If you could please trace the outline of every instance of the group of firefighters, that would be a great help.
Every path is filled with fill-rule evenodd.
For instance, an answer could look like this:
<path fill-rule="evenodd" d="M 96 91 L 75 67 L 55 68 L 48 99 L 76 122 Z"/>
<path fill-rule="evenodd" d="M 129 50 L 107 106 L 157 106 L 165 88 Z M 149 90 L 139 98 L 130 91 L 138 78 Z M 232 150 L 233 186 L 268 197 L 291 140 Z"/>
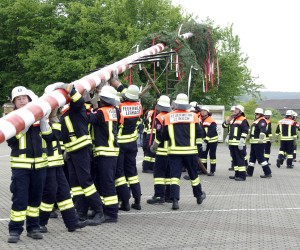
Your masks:
<path fill-rule="evenodd" d="M 186 168 L 197 205 L 201 204 L 206 197 L 200 182 L 199 170 L 206 171 L 210 159 L 210 169 L 207 176 L 214 176 L 216 169 L 216 151 L 218 143 L 217 124 L 213 119 L 208 106 L 199 106 L 197 102 L 190 102 L 186 94 L 180 93 L 172 103 L 167 95 L 162 95 L 158 98 L 155 108 L 144 113 L 139 96 L 139 89 L 135 84 L 125 88 L 115 75 L 110 79 L 110 84 L 94 91 L 93 95 L 87 92 L 80 94 L 73 84 L 57 83 L 48 86 L 45 90 L 46 94 L 58 89 L 65 91 L 70 96 L 70 103 L 62 108 L 56 108 L 52 112 L 7 141 L 11 149 L 10 163 L 12 171 L 12 179 L 10 189 L 12 193 L 12 205 L 10 215 L 8 243 L 15 243 L 19 241 L 26 220 L 27 237 L 40 240 L 48 230 L 46 226 L 56 203 L 65 225 L 69 232 L 88 226 L 94 226 L 109 222 L 118 222 L 118 210 L 128 211 L 132 209 L 141 210 L 141 190 L 136 163 L 137 151 L 138 126 L 143 116 L 144 128 L 143 147 L 144 151 L 143 172 L 153 172 L 154 182 L 154 195 L 146 201 L 149 205 L 170 202 L 173 210 L 179 209 L 181 171 Z M 247 176 L 252 177 L 256 160 L 262 165 L 264 172 L 263 179 L 272 177 L 268 161 L 272 137 L 270 118 L 270 111 L 263 112 L 261 108 L 255 109 L 255 120 L 250 128 L 244 113 L 244 106 L 238 105 L 231 108 L 231 115 L 222 125 L 229 130 L 227 139 L 235 175 L 230 177 L 238 181 L 245 181 Z M 281 166 L 286 157 L 288 167 L 292 167 L 294 145 L 297 144 L 297 125 L 294 112 L 288 110 L 285 118 L 279 121 L 276 131 L 276 141 L 281 134 L 281 146 L 276 166 Z M 22 86 L 12 89 L 12 101 L 18 110 L 36 98 L 33 92 Z M 251 146 L 249 164 L 246 159 L 246 141 L 247 137 Z M 130 206 L 131 195 L 134 200 Z"/>

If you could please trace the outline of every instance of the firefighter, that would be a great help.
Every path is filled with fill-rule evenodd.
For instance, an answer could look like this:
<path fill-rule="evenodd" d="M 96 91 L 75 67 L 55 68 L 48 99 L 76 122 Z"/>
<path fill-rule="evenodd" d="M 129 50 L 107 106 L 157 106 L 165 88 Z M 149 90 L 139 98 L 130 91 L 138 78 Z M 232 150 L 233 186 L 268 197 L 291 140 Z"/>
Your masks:
<path fill-rule="evenodd" d="M 27 236 L 36 239 L 42 239 L 44 235 L 40 232 L 39 221 L 39 207 L 41 203 L 43 189 L 46 176 L 46 168 L 48 164 L 47 157 L 46 145 L 45 141 L 51 141 L 52 137 L 52 132 L 50 127 L 45 119 L 41 119 L 39 122 L 35 122 L 33 125 L 25 127 L 25 129 L 7 141 L 8 145 L 11 149 L 10 165 L 12 169 L 12 175 L 10 189 L 12 193 L 12 203 L 10 215 L 8 243 L 17 243 L 23 230 L 24 222 L 26 218 L 26 224 Z M 11 98 L 16 110 L 23 107 L 31 101 L 30 94 L 27 88 L 19 85 L 12 90 Z"/>
<path fill-rule="evenodd" d="M 137 171 L 136 158 L 138 150 L 137 145 L 138 132 L 137 131 L 138 123 L 143 113 L 143 108 L 139 101 L 139 88 L 135 85 L 130 85 L 126 91 L 124 87 L 114 74 L 110 81 L 112 85 L 116 88 L 118 92 L 121 92 L 122 100 L 119 106 L 120 115 L 118 135 L 118 142 L 120 149 L 117 165 L 116 178 L 115 182 L 116 184 L 119 201 L 121 202 L 119 209 L 125 211 L 129 211 L 130 209 L 129 201 L 130 197 L 130 193 L 128 187 L 129 187 L 135 202 L 131 204 L 131 208 L 138 210 L 141 210 L 141 188 Z"/>
<path fill-rule="evenodd" d="M 63 89 L 67 92 L 71 99 L 69 107 L 65 109 L 60 120 L 61 120 L 62 139 L 64 143 L 66 155 L 66 159 L 69 175 L 69 179 L 75 207 L 81 221 L 87 220 L 88 207 L 95 211 L 95 215 L 87 221 L 88 225 L 93 226 L 100 225 L 105 220 L 103 212 L 103 204 L 93 182 L 90 171 L 91 171 L 91 163 L 92 143 L 88 128 L 88 118 L 85 105 L 84 104 L 84 100 L 80 93 L 74 88 L 73 84 L 55 83 L 54 85 L 54 89 Z"/>
<path fill-rule="evenodd" d="M 269 165 L 272 165 L 269 162 L 270 155 L 271 149 L 271 145 L 273 141 L 272 128 L 272 124 L 270 119 L 272 115 L 272 111 L 270 110 L 265 110 L 264 115 L 265 118 L 267 123 L 266 140 L 265 148 L 265 152 L 264 154 L 265 158 Z"/>
<path fill-rule="evenodd" d="M 293 168 L 292 164 L 293 158 L 293 154 L 294 146 L 298 144 L 297 135 L 297 130 L 296 123 L 293 119 L 293 111 L 291 110 L 287 110 L 284 118 L 278 122 L 278 123 L 275 136 L 277 142 L 280 134 L 280 147 L 276 165 L 279 169 L 283 163 L 284 159 L 284 155 L 286 152 L 287 156 L 287 168 Z"/>
<path fill-rule="evenodd" d="M 256 161 L 261 165 L 264 172 L 264 175 L 260 175 L 261 178 L 270 178 L 272 177 L 271 170 L 264 156 L 264 146 L 266 134 L 267 127 L 267 123 L 265 118 L 264 117 L 264 113 L 262 108 L 256 108 L 255 111 L 255 119 L 250 128 L 250 131 L 249 142 L 251 146 L 249 164 L 247 168 L 247 176 L 251 177 L 253 176 L 254 168 Z"/>
<path fill-rule="evenodd" d="M 244 114 L 244 107 L 241 105 L 237 105 L 234 112 L 232 116 L 233 120 L 230 120 L 229 135 L 228 142 L 230 153 L 234 167 L 235 175 L 233 176 L 228 177 L 237 181 L 246 181 L 246 176 L 245 153 L 245 143 L 249 128 L 249 124 Z"/>
<path fill-rule="evenodd" d="M 144 156 L 142 166 L 142 172 L 145 173 L 153 173 L 153 171 L 155 160 L 155 153 L 151 152 L 150 147 L 152 144 L 154 140 L 156 132 L 154 126 L 153 128 L 153 123 L 155 119 L 156 114 L 156 110 L 154 109 L 149 109 L 145 114 L 144 123 L 143 121 L 144 126 L 143 137 L 143 146 Z"/>
<path fill-rule="evenodd" d="M 212 115 L 208 106 L 202 106 L 201 108 L 201 112 L 202 122 L 205 134 L 202 145 L 201 161 L 204 165 L 207 170 L 207 157 L 209 153 L 210 159 L 210 172 L 206 175 L 210 176 L 214 176 L 214 174 L 216 170 L 216 153 L 218 142 L 218 138 L 217 125 L 213 118 L 211 117 Z"/>
<path fill-rule="evenodd" d="M 47 142 L 48 158 L 48 166 L 46 176 L 45 189 L 44 187 L 42 200 L 40 208 L 40 230 L 43 234 L 49 232 L 46 226 L 53 210 L 55 202 L 60 210 L 64 223 L 67 228 L 69 232 L 73 232 L 78 229 L 86 226 L 87 221 L 79 221 L 70 192 L 70 187 L 65 175 L 63 168 L 64 162 L 62 151 L 60 144 L 61 134 L 61 125 L 59 122 L 58 114 L 57 113 L 59 108 L 57 108 L 49 115 L 49 120 L 53 133 L 53 137 L 51 142 Z"/>
<path fill-rule="evenodd" d="M 237 106 L 232 106 L 230 110 L 230 116 L 226 117 L 225 121 L 222 124 L 222 126 L 225 130 L 226 128 L 228 133 L 225 139 L 225 143 L 229 144 L 228 143 L 230 130 L 230 122 L 234 119 L 235 113 L 235 107 Z M 231 155 L 230 154 L 231 160 L 231 167 L 227 169 L 230 171 L 234 171 L 233 159 Z"/>
<path fill-rule="evenodd" d="M 298 133 L 300 129 L 299 122 L 298 124 L 297 117 L 298 115 L 295 111 L 293 114 L 293 119 L 296 123 L 297 133 L 297 139 L 299 138 Z M 294 147 L 293 156 L 293 162 L 297 162 L 296 158 L 297 152 L 297 143 Z"/>
<path fill-rule="evenodd" d="M 155 141 L 159 144 L 156 150 L 156 152 L 151 145 L 150 150 L 157 155 L 155 157 L 154 171 L 153 175 L 154 179 L 154 196 L 150 199 L 146 200 L 148 204 L 155 204 L 159 203 L 160 204 L 165 202 L 165 199 L 169 200 L 170 192 L 170 170 L 168 162 L 168 141 L 162 141 L 162 131 L 164 120 L 164 116 L 171 111 L 170 99 L 167 95 L 162 95 L 158 100 L 157 104 L 155 108 L 158 114 L 155 119 L 155 131 L 156 129 L 155 137 Z"/>
<path fill-rule="evenodd" d="M 116 107 L 118 104 L 116 100 L 116 95 L 117 91 L 111 86 L 103 86 L 100 93 L 100 100 L 99 107 L 96 112 L 89 115 L 89 121 L 92 126 L 93 151 L 95 166 L 95 176 L 97 187 L 104 204 L 104 208 L 105 222 L 118 222 L 118 198 L 115 183 L 115 178 L 117 165 L 117 161 L 119 153 L 119 147 L 117 142 L 118 118 L 118 113 Z"/>
<path fill-rule="evenodd" d="M 180 198 L 180 179 L 183 165 L 185 165 L 188 171 L 191 181 L 194 197 L 196 196 L 197 204 L 201 204 L 206 197 L 206 194 L 202 190 L 199 177 L 197 173 L 197 168 L 194 163 L 198 160 L 196 158 L 198 153 L 196 141 L 203 137 L 203 131 L 200 126 L 197 115 L 189 111 L 190 105 L 186 94 L 180 93 L 177 96 L 173 104 L 174 111 L 169 113 L 164 116 L 164 125 L 162 135 L 162 141 L 170 141 L 168 148 L 170 171 L 171 184 L 170 189 L 170 197 L 172 200 L 172 209 L 176 210 L 180 208 L 178 202 Z M 161 141 L 155 140 L 152 149 L 156 150 Z"/>

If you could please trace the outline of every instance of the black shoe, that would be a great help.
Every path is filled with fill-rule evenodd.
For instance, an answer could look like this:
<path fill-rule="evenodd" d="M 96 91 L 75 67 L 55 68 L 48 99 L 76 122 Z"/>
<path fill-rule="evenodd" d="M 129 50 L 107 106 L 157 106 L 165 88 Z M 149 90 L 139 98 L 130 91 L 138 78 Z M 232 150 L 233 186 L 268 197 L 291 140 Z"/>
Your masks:
<path fill-rule="evenodd" d="M 33 230 L 31 232 L 27 232 L 27 236 L 33 239 L 43 239 L 43 234 L 37 229 Z"/>
<path fill-rule="evenodd" d="M 172 208 L 174 210 L 178 210 L 179 208 L 178 200 L 177 199 L 173 199 L 172 203 L 173 201 Z"/>
<path fill-rule="evenodd" d="M 234 169 L 235 168 L 231 167 L 227 169 L 230 171 L 234 171 Z"/>
<path fill-rule="evenodd" d="M 131 204 L 131 208 L 135 209 L 136 210 L 141 210 L 141 205 L 136 203 L 132 203 L 134 204 Z"/>
<path fill-rule="evenodd" d="M 297 162 L 297 160 L 295 159 L 293 159 L 293 162 Z"/>
<path fill-rule="evenodd" d="M 8 243 L 17 243 L 20 239 L 20 235 L 17 233 L 11 232 L 8 238 Z"/>
<path fill-rule="evenodd" d="M 281 165 L 281 163 L 279 159 L 278 158 L 276 164 L 276 165 L 279 169 Z"/>
<path fill-rule="evenodd" d="M 104 223 L 114 223 L 118 222 L 118 219 L 116 218 L 110 217 L 112 216 L 105 215 L 105 219 Z"/>
<path fill-rule="evenodd" d="M 268 165 L 271 166 L 271 163 L 268 162 Z"/>
<path fill-rule="evenodd" d="M 40 232 L 43 233 L 47 233 L 48 231 L 46 226 L 40 226 Z"/>
<path fill-rule="evenodd" d="M 235 180 L 238 181 L 244 181 L 246 180 L 241 177 L 235 177 Z"/>
<path fill-rule="evenodd" d="M 247 173 L 246 174 L 247 177 L 251 177 L 254 176 Z"/>
<path fill-rule="evenodd" d="M 142 173 L 153 173 L 153 170 L 147 169 L 149 170 L 142 170 Z"/>
<path fill-rule="evenodd" d="M 119 210 L 126 211 L 130 211 L 130 206 L 129 201 L 123 202 L 125 201 L 122 201 L 120 206 L 119 209 Z"/>
<path fill-rule="evenodd" d="M 191 180 L 190 179 L 189 175 L 185 175 L 183 178 L 183 179 L 187 180 Z"/>
<path fill-rule="evenodd" d="M 272 174 L 267 174 L 269 175 L 260 175 L 261 178 L 271 178 L 272 176 Z"/>
<path fill-rule="evenodd" d="M 94 218 L 90 219 L 87 220 L 87 225 L 90 226 L 95 226 L 99 225 L 103 222 L 104 222 L 105 219 L 103 213 L 98 212 L 98 213 L 95 214 Z"/>
<path fill-rule="evenodd" d="M 202 204 L 203 201 L 206 197 L 206 193 L 204 192 L 203 191 L 201 196 L 197 198 L 197 204 Z"/>
<path fill-rule="evenodd" d="M 165 200 L 163 197 L 158 197 L 154 196 L 152 198 L 147 200 L 147 203 L 150 204 L 162 204 L 166 201 Z"/>
<path fill-rule="evenodd" d="M 58 216 L 57 212 L 53 211 L 50 213 L 50 218 L 58 218 Z"/>
<path fill-rule="evenodd" d="M 291 169 L 295 166 L 293 165 L 288 165 L 287 168 L 291 168 Z"/>
<path fill-rule="evenodd" d="M 68 232 L 73 232 L 77 230 L 78 229 L 80 229 L 86 227 L 88 225 L 88 221 L 87 220 L 83 221 L 80 221 L 80 220 L 72 227 L 68 227 Z"/>
<path fill-rule="evenodd" d="M 233 176 L 229 176 L 229 179 L 235 179 L 237 177 Z"/>
<path fill-rule="evenodd" d="M 206 175 L 208 176 L 214 176 L 214 172 L 211 172 Z"/>

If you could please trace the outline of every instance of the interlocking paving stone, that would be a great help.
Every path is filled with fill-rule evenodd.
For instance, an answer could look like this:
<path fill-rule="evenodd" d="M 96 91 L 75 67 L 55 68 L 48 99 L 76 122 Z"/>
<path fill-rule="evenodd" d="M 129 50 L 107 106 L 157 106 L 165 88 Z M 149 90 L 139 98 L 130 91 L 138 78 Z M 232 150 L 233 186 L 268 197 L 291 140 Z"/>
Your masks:
<path fill-rule="evenodd" d="M 73 233 L 67 232 L 61 217 L 57 219 L 51 219 L 47 227 L 49 232 L 44 235 L 44 239 L 36 241 L 26 236 L 26 231 L 21 236 L 21 240 L 16 244 L 7 244 L 8 228 L 8 221 L 11 203 L 11 194 L 9 190 L 11 173 L 8 155 L 10 151 L 5 142 L 0 147 L 0 174 L 1 178 L 0 187 L 0 249 L 41 249 L 45 250 L 52 249 L 188 249 L 237 249 L 300 249 L 300 164 L 296 161 L 294 169 L 286 169 L 285 165 L 278 169 L 275 164 L 279 146 L 272 147 L 270 160 L 273 178 L 269 179 L 262 179 L 258 176 L 264 173 L 260 165 L 256 164 L 253 177 L 247 178 L 247 182 L 238 182 L 227 178 L 235 172 L 227 170 L 230 165 L 229 151 L 226 145 L 219 143 L 217 151 L 217 171 L 214 177 L 200 175 L 202 186 L 207 195 L 207 199 L 201 205 L 197 204 L 192 192 L 190 181 L 181 180 L 181 198 L 179 202 L 180 210 L 172 211 L 170 202 L 160 205 L 149 205 L 145 201 L 153 195 L 153 178 L 151 174 L 142 173 L 141 165 L 143 157 L 141 147 L 137 158 L 139 175 L 142 188 L 142 211 L 132 210 L 128 212 L 119 212 L 119 223 L 103 224 L 96 227 L 88 227 Z"/>

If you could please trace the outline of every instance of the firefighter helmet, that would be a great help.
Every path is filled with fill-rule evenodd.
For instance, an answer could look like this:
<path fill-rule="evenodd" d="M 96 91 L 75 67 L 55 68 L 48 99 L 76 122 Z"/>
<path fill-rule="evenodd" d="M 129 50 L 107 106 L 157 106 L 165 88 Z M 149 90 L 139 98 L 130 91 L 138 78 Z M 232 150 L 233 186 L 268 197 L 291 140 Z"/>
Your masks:
<path fill-rule="evenodd" d="M 264 115 L 267 116 L 271 116 L 272 115 L 272 111 L 270 110 L 265 110 Z"/>
<path fill-rule="evenodd" d="M 127 90 L 123 95 L 123 97 L 129 100 L 134 101 L 138 101 L 139 99 L 139 90 L 138 86 L 134 85 L 130 85 Z"/>
<path fill-rule="evenodd" d="M 14 88 L 11 93 L 11 99 L 13 103 L 14 101 L 14 99 L 19 96 L 26 95 L 29 97 L 30 97 L 30 94 L 27 88 L 23 86 L 18 86 Z"/>
<path fill-rule="evenodd" d="M 236 106 L 234 107 L 238 109 L 243 113 L 244 113 L 244 106 L 240 105 L 238 105 Z"/>
<path fill-rule="evenodd" d="M 255 114 L 264 114 L 264 112 L 262 108 L 256 108 L 255 110 Z"/>
<path fill-rule="evenodd" d="M 181 93 L 179 94 L 178 94 L 175 101 L 173 101 L 177 104 L 183 104 L 187 105 L 189 104 L 189 100 L 187 95 L 182 93 Z"/>
<path fill-rule="evenodd" d="M 116 105 L 116 101 L 117 97 L 116 95 L 117 91 L 111 86 L 105 85 L 107 86 L 103 86 L 100 93 L 100 99 L 101 99 L 107 103 L 112 105 L 114 106 Z"/>
<path fill-rule="evenodd" d="M 201 107 L 201 110 L 207 110 L 205 111 L 210 112 L 210 110 L 209 106 L 205 105 Z"/>
<path fill-rule="evenodd" d="M 231 106 L 230 112 L 231 111 L 235 111 L 236 106 Z"/>
<path fill-rule="evenodd" d="M 285 115 L 288 116 L 293 116 L 293 112 L 295 111 L 292 110 L 287 110 Z"/>
<path fill-rule="evenodd" d="M 165 95 L 161 95 L 158 100 L 157 104 L 161 106 L 170 108 L 170 99 L 169 97 Z"/>

